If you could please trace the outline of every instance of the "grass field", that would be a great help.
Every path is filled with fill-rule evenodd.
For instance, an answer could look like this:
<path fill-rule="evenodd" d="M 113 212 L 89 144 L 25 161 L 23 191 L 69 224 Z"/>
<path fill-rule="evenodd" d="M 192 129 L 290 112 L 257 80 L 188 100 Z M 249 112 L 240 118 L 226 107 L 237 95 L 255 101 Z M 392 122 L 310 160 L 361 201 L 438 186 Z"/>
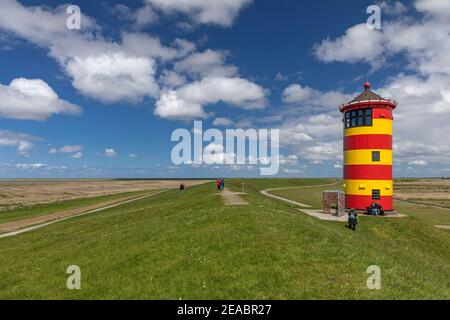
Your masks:
<path fill-rule="evenodd" d="M 450 179 L 398 179 L 395 184 L 396 198 L 419 204 L 422 204 L 441 207 L 450 209 Z"/>
<path fill-rule="evenodd" d="M 439 220 L 439 224 L 448 223 L 450 211 L 432 211 L 424 206 L 420 209 L 407 203 L 398 205 L 408 210 L 406 218 L 390 219 L 363 218 L 356 233 L 349 231 L 343 223 L 321 221 L 301 213 L 290 205 L 261 195 L 259 191 L 263 189 L 336 183 L 336 180 L 319 179 L 299 180 L 227 180 L 227 186 L 236 191 L 246 190 L 244 197 L 250 206 L 225 206 L 215 190 L 213 182 L 189 188 L 183 198 L 175 190 L 97 213 L 75 218 L 13 237 L 0 239 L 0 299 L 91 299 L 297 299 L 450 299 L 450 232 L 435 228 L 432 224 Z M 73 291 L 66 288 L 66 268 L 71 265 L 79 265 L 82 273 L 82 289 Z M 368 290 L 366 268 L 371 265 L 378 265 L 382 271 L 382 290 Z M 328 187 L 299 188 L 300 201 L 316 206 L 320 189 Z"/>
<path fill-rule="evenodd" d="M 158 192 L 158 190 L 153 190 L 147 191 L 128 192 L 96 197 L 61 201 L 51 203 L 39 204 L 31 206 L 31 205 L 20 206 L 8 211 L 0 212 L 0 223 L 2 223 L 39 216 L 53 213 L 65 210 L 80 208 L 105 201 L 109 201 L 131 196 L 137 196 L 148 193 L 154 192 Z"/>

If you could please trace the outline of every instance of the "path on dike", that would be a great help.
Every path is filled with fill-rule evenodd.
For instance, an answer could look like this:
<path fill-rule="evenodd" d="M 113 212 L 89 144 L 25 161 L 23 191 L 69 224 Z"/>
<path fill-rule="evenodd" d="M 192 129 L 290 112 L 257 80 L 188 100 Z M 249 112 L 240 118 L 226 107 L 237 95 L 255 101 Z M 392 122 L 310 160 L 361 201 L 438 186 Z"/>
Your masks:
<path fill-rule="evenodd" d="M 244 193 L 239 193 L 233 192 L 228 189 L 225 189 L 220 193 L 224 202 L 225 205 L 228 206 L 244 205 L 248 205 L 250 204 L 239 196 L 242 194 Z"/>
<path fill-rule="evenodd" d="M 154 192 L 140 196 L 129 196 L 110 201 L 105 201 L 92 205 L 45 215 L 43 215 L 26 219 L 0 224 L 0 238 L 4 238 L 14 236 L 23 233 L 42 228 L 49 225 L 72 218 L 93 213 L 102 211 L 125 204 L 140 200 L 163 193 L 169 190 L 164 190 L 159 192 Z"/>
<path fill-rule="evenodd" d="M 311 207 L 311 206 L 303 203 L 282 197 L 271 194 L 270 195 L 270 191 L 278 190 L 297 189 L 301 189 L 321 187 L 332 186 L 342 183 L 340 182 L 334 182 L 329 184 L 315 185 L 307 186 L 285 187 L 275 188 L 259 191 L 264 195 L 278 200 L 283 201 L 295 206 L 302 207 L 298 209 L 298 210 L 310 216 L 317 218 L 321 220 L 341 222 L 348 221 L 346 216 L 339 217 L 323 213 L 320 209 L 306 209 Z"/>

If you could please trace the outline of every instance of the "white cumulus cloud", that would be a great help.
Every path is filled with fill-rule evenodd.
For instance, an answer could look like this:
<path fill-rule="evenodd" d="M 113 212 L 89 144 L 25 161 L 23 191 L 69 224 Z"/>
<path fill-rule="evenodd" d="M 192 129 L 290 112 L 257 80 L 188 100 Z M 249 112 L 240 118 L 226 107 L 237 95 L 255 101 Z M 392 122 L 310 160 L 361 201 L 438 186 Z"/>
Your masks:
<path fill-rule="evenodd" d="M 235 123 L 231 120 L 227 118 L 222 117 L 218 117 L 214 119 L 213 124 L 215 126 L 230 126 L 234 124 Z"/>
<path fill-rule="evenodd" d="M 117 152 L 112 148 L 106 148 L 104 154 L 105 157 L 109 157 L 112 158 L 117 156 Z"/>
<path fill-rule="evenodd" d="M 40 79 L 31 79 L 19 78 L 14 80 L 8 85 L 0 85 L 0 117 L 24 120 L 45 120 L 56 114 L 80 114 L 82 110 L 81 107 L 59 98 L 55 91 L 45 82 Z"/>
<path fill-rule="evenodd" d="M 159 88 L 155 80 L 156 60 L 167 60 L 181 58 L 195 49 L 195 44 L 183 39 L 175 39 L 170 46 L 163 46 L 158 38 L 141 33 L 129 33 L 125 32 L 121 34 L 121 41 L 115 42 L 103 37 L 100 32 L 100 28 L 92 18 L 83 13 L 82 26 L 81 32 L 74 32 L 64 27 L 67 16 L 64 6 L 53 8 L 41 6 L 25 6 L 15 0 L 3 0 L 0 12 L 0 29 L 5 31 L 12 35 L 19 37 L 48 50 L 49 55 L 57 61 L 66 75 L 71 78 L 73 86 L 83 94 L 106 103 L 125 101 L 138 102 L 147 97 L 158 98 Z"/>
<path fill-rule="evenodd" d="M 17 148 L 18 154 L 22 156 L 29 156 L 29 150 L 35 145 L 30 141 L 40 140 L 40 138 L 32 136 L 27 134 L 21 133 L 17 133 L 12 131 L 6 130 L 0 130 L 0 147 L 13 147 Z"/>
<path fill-rule="evenodd" d="M 218 78 L 205 78 L 200 81 L 189 84 L 175 90 L 167 90 L 163 92 L 160 99 L 156 104 L 155 114 L 163 118 L 172 119 L 180 119 L 205 118 L 209 115 L 203 109 L 204 105 L 214 104 L 221 102 L 246 109 L 251 109 L 264 108 L 266 103 L 265 98 L 265 90 L 261 87 L 245 79 L 239 78 L 228 78 L 220 77 Z"/>
<path fill-rule="evenodd" d="M 116 102 L 123 100 L 138 101 L 146 96 L 157 96 L 159 88 L 154 79 L 155 69 L 154 59 L 142 57 L 131 57 L 121 53 L 116 53 L 111 55 L 103 54 L 96 56 L 90 56 L 84 59 L 80 58 L 73 58 L 67 65 L 67 71 L 74 79 L 73 83 L 74 87 L 84 93 L 101 101 L 109 103 Z"/>
<path fill-rule="evenodd" d="M 384 44 L 382 33 L 377 30 L 370 30 L 365 23 L 354 26 L 348 29 L 344 35 L 334 40 L 328 39 L 323 40 L 320 44 L 315 46 L 315 55 L 321 60 L 327 62 L 339 61 L 342 62 L 355 62 L 362 61 L 377 65 L 379 64 L 378 60 L 384 51 Z"/>
<path fill-rule="evenodd" d="M 302 104 L 317 107 L 331 109 L 335 108 L 342 103 L 347 102 L 351 99 L 351 95 L 343 93 L 339 91 L 334 91 L 323 92 L 312 88 L 307 86 L 302 86 L 299 84 L 292 84 L 286 88 L 283 92 L 282 98 L 285 103 L 294 104 Z"/>
<path fill-rule="evenodd" d="M 197 52 L 193 53 L 182 60 L 176 62 L 174 68 L 178 73 L 185 72 L 189 74 L 194 77 L 229 77 L 233 76 L 237 74 L 237 67 L 230 65 L 225 64 L 226 57 L 226 53 L 222 51 L 217 51 L 209 49 L 203 52 Z"/>
<path fill-rule="evenodd" d="M 83 150 L 83 146 L 79 145 L 68 145 L 58 148 L 51 148 L 49 151 L 50 154 L 56 154 L 60 153 L 69 154 L 73 154 L 72 157 L 73 158 L 78 158 L 74 155 L 80 154 L 79 158 L 81 158 L 82 154 L 83 153 L 79 152 Z"/>

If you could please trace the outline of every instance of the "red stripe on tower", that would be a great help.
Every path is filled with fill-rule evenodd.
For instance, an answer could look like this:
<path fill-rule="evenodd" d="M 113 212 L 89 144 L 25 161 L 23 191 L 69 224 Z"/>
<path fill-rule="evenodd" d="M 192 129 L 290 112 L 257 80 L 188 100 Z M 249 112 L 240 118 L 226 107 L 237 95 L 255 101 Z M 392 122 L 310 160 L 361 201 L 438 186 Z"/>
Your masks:
<path fill-rule="evenodd" d="M 393 120 L 392 111 L 391 109 L 385 107 L 377 108 L 376 106 L 372 106 L 373 110 L 373 118 L 376 119 L 386 119 Z"/>
<path fill-rule="evenodd" d="M 349 208 L 357 208 L 360 210 L 367 209 L 374 201 L 371 196 L 359 195 L 351 195 L 347 194 L 346 197 L 346 207 Z M 383 209 L 388 210 L 388 211 L 393 210 L 393 197 L 391 196 L 384 196 L 380 198 L 382 199 L 375 201 L 378 203 L 382 206 Z"/>
<path fill-rule="evenodd" d="M 352 150 L 365 149 L 381 149 L 392 150 L 392 135 L 370 134 L 366 134 L 364 135 L 358 135 L 348 136 L 344 137 L 344 151 Z"/>
<path fill-rule="evenodd" d="M 392 171 L 392 165 L 344 165 L 344 179 L 349 180 L 392 180 L 393 176 Z"/>

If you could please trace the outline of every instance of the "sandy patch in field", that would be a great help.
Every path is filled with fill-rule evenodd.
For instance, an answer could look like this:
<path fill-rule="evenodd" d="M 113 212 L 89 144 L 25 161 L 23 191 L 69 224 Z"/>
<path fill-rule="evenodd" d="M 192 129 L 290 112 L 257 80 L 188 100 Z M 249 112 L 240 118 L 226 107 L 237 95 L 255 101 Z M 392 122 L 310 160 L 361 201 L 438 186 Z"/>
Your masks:
<path fill-rule="evenodd" d="M 0 211 L 10 209 L 17 206 L 38 204 L 55 202 L 73 199 L 87 198 L 120 193 L 172 188 L 178 188 L 181 180 L 33 180 L 0 180 Z M 207 180 L 182 180 L 187 187 L 205 183 Z"/>
<path fill-rule="evenodd" d="M 241 196 L 239 195 L 243 193 L 236 193 L 231 191 L 227 189 L 224 190 L 220 192 L 220 196 L 221 195 L 225 205 L 228 206 L 244 205 L 248 205 L 249 203 L 240 197 Z"/>
<path fill-rule="evenodd" d="M 397 185 L 403 186 L 412 185 L 418 185 L 418 184 L 422 185 L 441 186 L 450 186 L 450 179 L 416 179 L 418 180 L 406 181 L 395 181 L 396 186 Z"/>
<path fill-rule="evenodd" d="M 415 199 L 425 199 L 442 200 L 446 200 L 450 199 L 450 194 L 448 193 L 428 192 L 430 193 L 424 192 L 408 192 L 404 193 L 400 192 L 401 193 L 395 193 L 395 197 L 402 200 Z"/>

